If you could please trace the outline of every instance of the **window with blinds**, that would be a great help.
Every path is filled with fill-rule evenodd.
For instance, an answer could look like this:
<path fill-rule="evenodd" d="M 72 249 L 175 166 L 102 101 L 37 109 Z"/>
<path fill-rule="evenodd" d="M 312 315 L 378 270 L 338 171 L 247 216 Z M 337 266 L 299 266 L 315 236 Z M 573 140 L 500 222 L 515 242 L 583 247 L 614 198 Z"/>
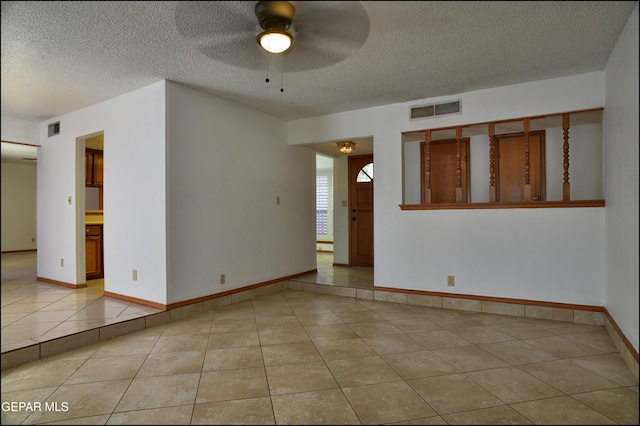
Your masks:
<path fill-rule="evenodd" d="M 316 175 L 316 232 L 318 236 L 329 236 L 329 221 L 330 191 L 330 175 Z"/>

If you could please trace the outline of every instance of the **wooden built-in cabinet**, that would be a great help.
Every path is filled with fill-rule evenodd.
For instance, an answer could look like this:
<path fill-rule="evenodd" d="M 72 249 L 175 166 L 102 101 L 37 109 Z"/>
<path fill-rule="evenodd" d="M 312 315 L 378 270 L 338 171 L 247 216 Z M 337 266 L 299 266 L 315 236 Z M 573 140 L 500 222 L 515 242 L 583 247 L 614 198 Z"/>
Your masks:
<path fill-rule="evenodd" d="M 87 148 L 85 151 L 85 165 L 86 169 L 85 174 L 85 186 L 92 187 L 103 187 L 103 151 L 94 149 Z"/>
<path fill-rule="evenodd" d="M 104 278 L 103 257 L 103 244 L 102 233 L 103 225 L 86 225 L 86 280 Z"/>

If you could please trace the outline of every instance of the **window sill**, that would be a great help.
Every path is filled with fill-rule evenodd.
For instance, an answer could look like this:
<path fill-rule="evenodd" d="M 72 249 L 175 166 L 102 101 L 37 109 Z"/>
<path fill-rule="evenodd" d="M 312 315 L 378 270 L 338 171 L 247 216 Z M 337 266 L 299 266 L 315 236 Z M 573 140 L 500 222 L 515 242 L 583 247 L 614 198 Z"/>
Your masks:
<path fill-rule="evenodd" d="M 525 208 L 566 208 L 605 207 L 605 200 L 572 200 L 570 201 L 546 201 L 514 202 L 507 203 L 495 202 L 461 203 L 433 204 L 403 204 L 399 205 L 401 210 L 446 210 L 469 209 L 502 209 Z"/>

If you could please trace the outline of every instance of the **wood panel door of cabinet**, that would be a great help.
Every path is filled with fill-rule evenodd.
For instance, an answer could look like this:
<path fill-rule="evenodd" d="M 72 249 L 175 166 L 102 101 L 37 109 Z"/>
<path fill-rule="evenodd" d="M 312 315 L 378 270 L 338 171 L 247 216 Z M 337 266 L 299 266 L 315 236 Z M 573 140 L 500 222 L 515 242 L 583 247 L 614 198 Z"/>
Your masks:
<path fill-rule="evenodd" d="M 103 254 L 102 231 L 102 225 L 86 225 L 86 280 L 102 278 L 104 276 L 103 269 Z"/>
<path fill-rule="evenodd" d="M 431 203 L 435 204 L 442 203 L 456 203 L 456 195 L 458 175 L 457 140 L 453 140 L 430 141 L 429 148 Z M 470 163 L 468 160 L 468 154 L 470 151 L 470 138 L 462 138 L 460 145 L 460 175 L 462 194 L 462 202 L 469 202 L 470 190 L 469 192 L 470 180 Z M 426 143 L 422 141 L 421 146 L 421 184 L 422 200 L 426 199 L 426 192 L 427 186 L 425 181 L 426 173 L 425 167 L 427 160 Z"/>
<path fill-rule="evenodd" d="M 103 187 L 103 151 L 87 148 L 85 151 L 85 185 L 92 187 Z"/>
<path fill-rule="evenodd" d="M 505 135 L 497 135 L 498 158 L 497 171 L 498 181 L 497 190 L 500 202 L 518 202 L 525 201 L 525 137 L 524 133 Z M 546 200 L 545 151 L 545 131 L 534 131 L 529 134 L 529 173 L 532 201 Z"/>

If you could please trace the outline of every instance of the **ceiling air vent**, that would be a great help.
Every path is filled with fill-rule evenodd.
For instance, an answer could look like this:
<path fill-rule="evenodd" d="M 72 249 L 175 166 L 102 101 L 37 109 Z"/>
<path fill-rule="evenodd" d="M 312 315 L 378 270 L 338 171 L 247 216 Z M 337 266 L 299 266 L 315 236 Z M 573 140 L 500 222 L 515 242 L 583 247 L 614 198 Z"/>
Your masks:
<path fill-rule="evenodd" d="M 461 113 L 461 101 L 459 100 L 444 103 L 434 104 L 412 107 L 410 110 L 410 119 L 417 119 L 428 118 L 445 115 L 456 114 Z"/>
<path fill-rule="evenodd" d="M 56 122 L 48 125 L 48 137 L 51 137 L 59 134 L 60 132 L 60 122 Z"/>

